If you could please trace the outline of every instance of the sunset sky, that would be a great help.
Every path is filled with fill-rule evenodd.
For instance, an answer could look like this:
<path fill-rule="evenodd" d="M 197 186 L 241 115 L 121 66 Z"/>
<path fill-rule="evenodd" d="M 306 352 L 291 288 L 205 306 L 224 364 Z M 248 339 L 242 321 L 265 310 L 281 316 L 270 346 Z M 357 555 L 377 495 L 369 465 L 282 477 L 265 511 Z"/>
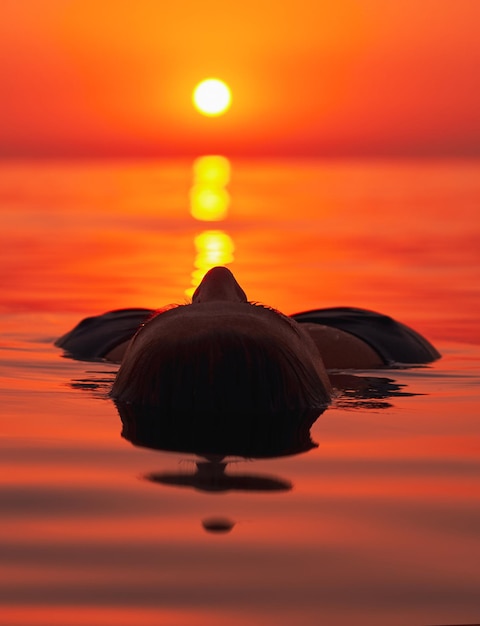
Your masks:
<path fill-rule="evenodd" d="M 244 0 L 237 2 L 210 0 L 0 0 L 0 157 L 179 156 L 218 152 L 231 156 L 479 156 L 480 152 L 480 0 L 318 0 Z M 212 76 L 223 79 L 232 88 L 232 105 L 225 115 L 213 118 L 203 116 L 193 108 L 191 94 L 198 81 Z"/>

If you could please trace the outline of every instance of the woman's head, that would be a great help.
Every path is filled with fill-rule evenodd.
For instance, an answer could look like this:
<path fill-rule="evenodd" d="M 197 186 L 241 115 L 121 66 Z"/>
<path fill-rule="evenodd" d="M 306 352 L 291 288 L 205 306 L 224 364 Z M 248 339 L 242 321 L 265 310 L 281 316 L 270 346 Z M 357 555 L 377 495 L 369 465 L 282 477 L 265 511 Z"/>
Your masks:
<path fill-rule="evenodd" d="M 144 406 L 156 406 L 167 412 L 178 411 L 207 411 L 224 412 L 254 410 L 272 412 L 285 410 L 322 409 L 330 400 L 328 380 L 321 359 L 313 342 L 299 324 L 271 309 L 248 302 L 245 294 L 229 270 L 220 266 L 209 271 L 194 294 L 192 304 L 176 307 L 155 315 L 141 328 L 133 339 L 126 353 L 112 391 L 112 396 L 118 400 Z"/>

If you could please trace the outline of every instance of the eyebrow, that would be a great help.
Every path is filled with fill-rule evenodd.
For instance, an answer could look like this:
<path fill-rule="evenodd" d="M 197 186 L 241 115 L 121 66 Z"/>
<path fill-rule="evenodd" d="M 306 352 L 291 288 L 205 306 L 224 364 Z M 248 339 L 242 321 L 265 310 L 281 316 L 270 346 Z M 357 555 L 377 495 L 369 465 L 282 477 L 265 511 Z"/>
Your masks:
<path fill-rule="evenodd" d="M 292 318 L 288 316 L 276 309 L 272 307 L 259 302 L 251 301 L 247 303 L 258 308 L 266 310 L 271 312 L 277 315 L 281 320 L 285 322 L 299 335 L 298 324 Z"/>
<path fill-rule="evenodd" d="M 293 332 L 298 339 L 302 339 L 302 333 L 297 322 L 291 318 L 272 307 L 256 301 L 246 301 L 248 302 L 241 303 L 265 312 L 268 315 L 275 316 L 276 319 L 288 325 L 289 329 Z M 168 318 L 171 316 L 167 314 L 172 314 L 187 307 L 191 307 L 192 303 L 188 303 L 177 304 L 173 303 L 165 306 L 152 312 L 150 316 L 140 325 L 131 340 L 132 345 L 138 337 L 147 326 L 156 319 L 166 314 Z"/>
<path fill-rule="evenodd" d="M 277 318 L 289 325 L 289 326 L 298 336 L 299 332 L 297 323 L 291 318 L 273 307 L 257 301 L 246 301 L 248 302 L 238 304 L 245 304 L 260 310 L 266 311 L 268 316 L 270 312 Z M 156 318 L 168 313 L 169 313 L 192 306 L 193 303 L 188 303 L 178 304 L 173 303 L 154 311 L 140 326 L 137 333 L 143 328 Z"/>
<path fill-rule="evenodd" d="M 132 339 L 132 343 L 136 339 L 139 333 L 152 321 L 161 315 L 166 313 L 170 311 L 184 306 L 188 306 L 188 304 L 177 304 L 173 303 L 165 306 L 161 308 L 155 310 L 139 325 Z"/>

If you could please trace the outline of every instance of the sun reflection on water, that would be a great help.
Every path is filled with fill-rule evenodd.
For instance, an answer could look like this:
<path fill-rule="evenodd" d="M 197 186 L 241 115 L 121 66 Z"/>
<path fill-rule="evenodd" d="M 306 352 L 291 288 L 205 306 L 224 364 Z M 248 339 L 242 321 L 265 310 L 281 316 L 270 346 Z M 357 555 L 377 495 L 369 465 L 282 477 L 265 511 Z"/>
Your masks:
<path fill-rule="evenodd" d="M 227 219 L 230 200 L 230 195 L 227 189 L 231 175 L 231 167 L 230 162 L 226 157 L 218 155 L 207 155 L 196 158 L 193 164 L 193 184 L 190 190 L 190 212 L 193 218 L 200 221 L 221 221 Z M 185 295 L 190 298 L 208 270 L 219 265 L 224 266 L 233 262 L 235 246 L 232 239 L 224 230 L 216 229 L 202 231 L 194 237 L 194 245 L 196 253 L 190 287 L 185 290 Z"/>
<path fill-rule="evenodd" d="M 200 283 L 206 272 L 213 267 L 220 265 L 226 265 L 233 262 L 235 246 L 231 237 L 225 232 L 221 230 L 206 230 L 195 236 L 194 242 L 196 253 L 192 275 L 192 286 L 184 292 L 187 297 L 191 298 L 196 288 Z"/>
<path fill-rule="evenodd" d="M 196 219 L 202 221 L 219 221 L 225 219 L 227 216 L 230 203 L 230 196 L 226 187 L 230 180 L 230 173 L 231 169 L 229 160 L 223 156 L 215 155 L 209 155 L 197 158 L 194 162 L 193 169 L 194 181 L 190 191 L 190 211 L 192 216 Z"/>

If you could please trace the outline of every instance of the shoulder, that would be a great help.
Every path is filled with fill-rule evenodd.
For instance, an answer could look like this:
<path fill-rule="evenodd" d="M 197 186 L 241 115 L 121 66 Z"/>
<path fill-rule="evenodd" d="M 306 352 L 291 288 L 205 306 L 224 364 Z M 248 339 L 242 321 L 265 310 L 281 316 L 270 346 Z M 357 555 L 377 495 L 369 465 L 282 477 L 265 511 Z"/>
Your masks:
<path fill-rule="evenodd" d="M 71 330 L 55 341 L 55 345 L 63 349 L 68 356 L 81 360 L 97 360 L 105 358 L 113 350 L 125 342 L 129 341 L 142 323 L 152 315 L 153 309 L 118 309 L 96 316 L 86 318 L 81 321 Z"/>
<path fill-rule="evenodd" d="M 417 364 L 433 362 L 441 356 L 434 346 L 424 337 L 412 328 L 398 321 L 391 317 L 371 310 L 349 307 L 337 307 L 331 308 L 310 310 L 290 316 L 301 324 L 317 325 L 341 332 L 359 340 L 356 345 L 364 344 L 372 349 L 380 358 L 384 365 L 395 363 Z"/>
<path fill-rule="evenodd" d="M 301 325 L 310 335 L 319 351 L 325 366 L 328 369 L 369 369 L 383 366 L 384 362 L 378 353 L 366 343 L 357 337 L 337 328 L 313 323 L 305 323 Z"/>

